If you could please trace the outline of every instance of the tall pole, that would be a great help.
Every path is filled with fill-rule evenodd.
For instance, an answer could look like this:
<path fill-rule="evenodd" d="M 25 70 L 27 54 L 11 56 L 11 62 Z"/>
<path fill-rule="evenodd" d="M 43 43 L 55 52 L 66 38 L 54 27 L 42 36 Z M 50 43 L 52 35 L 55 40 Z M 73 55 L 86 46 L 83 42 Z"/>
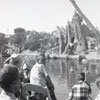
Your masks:
<path fill-rule="evenodd" d="M 85 76 L 85 81 L 87 81 L 87 74 L 86 76 L 87 72 L 87 68 L 85 66 L 84 70 Z"/>

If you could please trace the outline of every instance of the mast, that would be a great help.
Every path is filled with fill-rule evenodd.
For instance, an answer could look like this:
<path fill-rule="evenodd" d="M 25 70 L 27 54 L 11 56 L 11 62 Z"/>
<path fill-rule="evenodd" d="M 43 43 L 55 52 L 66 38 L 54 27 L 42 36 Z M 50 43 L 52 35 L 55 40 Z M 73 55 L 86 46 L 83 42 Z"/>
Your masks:
<path fill-rule="evenodd" d="M 70 0 L 70 1 L 74 7 L 78 12 L 78 13 L 81 15 L 82 19 L 84 19 L 87 24 L 95 34 L 96 35 L 97 43 L 98 41 L 97 45 L 99 42 L 99 34 L 95 28 L 85 15 L 83 13 L 77 5 L 74 0 Z"/>

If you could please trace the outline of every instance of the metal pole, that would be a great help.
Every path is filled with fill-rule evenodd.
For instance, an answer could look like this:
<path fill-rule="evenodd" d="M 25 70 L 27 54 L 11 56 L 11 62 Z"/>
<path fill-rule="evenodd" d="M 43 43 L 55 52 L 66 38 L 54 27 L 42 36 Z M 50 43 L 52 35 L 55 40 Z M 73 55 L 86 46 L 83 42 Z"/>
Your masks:
<path fill-rule="evenodd" d="M 85 82 L 89 85 L 86 81 L 87 81 L 87 74 L 86 76 L 87 72 L 87 68 L 85 66 L 84 70 L 85 76 Z M 88 97 L 92 100 L 93 100 L 93 99 L 89 94 Z"/>

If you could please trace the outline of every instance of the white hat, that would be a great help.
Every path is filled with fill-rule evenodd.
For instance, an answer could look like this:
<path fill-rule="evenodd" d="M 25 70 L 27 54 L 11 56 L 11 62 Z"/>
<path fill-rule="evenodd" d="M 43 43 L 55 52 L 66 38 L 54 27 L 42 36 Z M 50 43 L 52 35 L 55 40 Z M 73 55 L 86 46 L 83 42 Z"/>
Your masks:
<path fill-rule="evenodd" d="M 12 54 L 11 57 L 13 62 L 16 62 L 20 60 L 20 58 L 18 54 Z"/>

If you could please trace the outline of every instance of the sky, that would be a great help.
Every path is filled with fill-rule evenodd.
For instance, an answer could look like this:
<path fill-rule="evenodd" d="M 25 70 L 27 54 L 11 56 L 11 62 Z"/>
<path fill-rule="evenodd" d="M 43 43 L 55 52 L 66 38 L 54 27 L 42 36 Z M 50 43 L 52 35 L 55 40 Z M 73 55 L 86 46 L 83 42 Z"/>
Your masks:
<path fill-rule="evenodd" d="M 39 32 L 43 31 L 46 32 L 51 32 L 55 30 L 57 25 L 58 26 L 62 27 L 61 26 L 65 27 L 67 24 L 68 19 L 70 22 L 71 20 L 75 10 L 73 6 L 70 1 L 71 0 L 0 0 L 0 32 L 2 32 L 6 34 L 12 34 L 14 33 L 14 29 L 18 27 L 22 27 L 23 28 L 27 31 L 28 30 L 35 30 Z M 85 15 L 91 22 L 94 26 L 99 28 L 100 30 L 100 0 L 75 0 L 77 4 Z"/>

